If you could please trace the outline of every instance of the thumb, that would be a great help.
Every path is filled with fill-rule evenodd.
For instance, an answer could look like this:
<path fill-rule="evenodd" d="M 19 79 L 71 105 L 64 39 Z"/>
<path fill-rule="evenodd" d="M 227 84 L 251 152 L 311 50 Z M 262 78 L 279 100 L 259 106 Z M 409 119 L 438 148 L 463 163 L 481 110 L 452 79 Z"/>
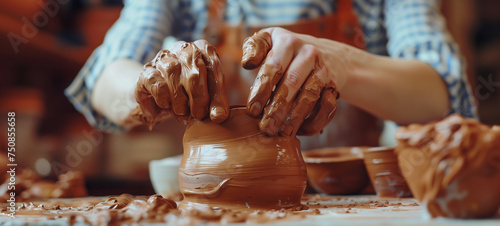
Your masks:
<path fill-rule="evenodd" d="M 246 69 L 254 69 L 258 67 L 262 62 L 271 48 L 272 48 L 272 42 L 271 35 L 269 29 L 263 29 L 250 37 L 246 38 L 243 45 L 243 55 L 241 63 L 242 67 Z"/>

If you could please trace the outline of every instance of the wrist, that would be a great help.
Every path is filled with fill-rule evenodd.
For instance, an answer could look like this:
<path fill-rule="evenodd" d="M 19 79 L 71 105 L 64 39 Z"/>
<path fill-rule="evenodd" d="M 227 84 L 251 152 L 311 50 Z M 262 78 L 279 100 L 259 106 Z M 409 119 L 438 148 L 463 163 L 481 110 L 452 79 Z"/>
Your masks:
<path fill-rule="evenodd" d="M 142 70 L 142 65 L 135 61 L 128 59 L 118 59 L 105 67 L 95 84 L 94 88 L 91 95 L 91 104 L 96 111 L 101 114 L 114 123 L 123 126 L 127 126 L 128 118 L 132 110 L 138 106 L 134 94 L 138 76 Z"/>

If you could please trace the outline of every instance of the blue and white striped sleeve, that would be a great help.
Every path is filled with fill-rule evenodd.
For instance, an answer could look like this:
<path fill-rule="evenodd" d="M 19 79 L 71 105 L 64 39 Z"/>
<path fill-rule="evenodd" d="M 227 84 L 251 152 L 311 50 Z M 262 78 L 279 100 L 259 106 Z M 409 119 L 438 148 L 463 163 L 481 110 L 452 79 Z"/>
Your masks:
<path fill-rule="evenodd" d="M 431 65 L 441 76 L 447 86 L 450 98 L 450 104 L 451 108 L 449 114 L 454 113 L 458 113 L 466 117 L 477 118 L 476 105 L 470 89 L 465 70 L 465 63 L 459 52 L 458 46 L 454 42 L 446 28 L 444 19 L 441 15 L 439 9 L 439 1 L 431 0 L 387 0 L 384 7 L 385 17 L 385 25 L 387 30 L 388 42 L 387 46 L 388 52 L 391 57 L 414 59 L 418 59 Z"/>
<path fill-rule="evenodd" d="M 116 125 L 94 110 L 90 102 L 91 93 L 95 83 L 105 66 L 114 61 L 121 58 L 129 58 L 144 63 L 152 59 L 161 48 L 164 38 L 170 34 L 172 30 L 172 25 L 174 21 L 172 5 L 173 1 L 153 0 L 126 0 L 119 19 L 115 23 L 106 34 L 104 41 L 100 47 L 96 48 L 76 77 L 70 86 L 66 88 L 65 94 L 78 111 L 80 111 L 94 128 L 108 132 L 123 131 L 123 128 Z"/>

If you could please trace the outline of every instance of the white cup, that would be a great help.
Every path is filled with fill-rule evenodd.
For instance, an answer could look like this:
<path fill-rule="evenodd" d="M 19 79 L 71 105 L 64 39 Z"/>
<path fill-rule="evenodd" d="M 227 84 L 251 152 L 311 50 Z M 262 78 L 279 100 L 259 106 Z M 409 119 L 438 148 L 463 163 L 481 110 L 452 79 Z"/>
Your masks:
<path fill-rule="evenodd" d="M 163 159 L 150 161 L 149 166 L 149 172 L 151 181 L 154 189 L 156 193 L 162 195 L 163 197 L 167 197 L 175 195 L 180 192 L 178 181 L 178 170 L 182 159 L 182 155 L 175 156 Z"/>

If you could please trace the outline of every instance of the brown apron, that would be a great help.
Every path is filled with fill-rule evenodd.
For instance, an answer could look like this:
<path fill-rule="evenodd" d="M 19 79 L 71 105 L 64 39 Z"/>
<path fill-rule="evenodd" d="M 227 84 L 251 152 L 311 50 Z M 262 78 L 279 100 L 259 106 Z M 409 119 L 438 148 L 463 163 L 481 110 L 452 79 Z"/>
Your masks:
<path fill-rule="evenodd" d="M 244 39 L 263 27 L 257 27 L 245 28 L 244 26 L 232 27 L 226 25 L 222 19 L 220 9 L 225 9 L 225 0 L 212 0 L 209 4 L 209 23 L 205 31 L 206 39 L 216 46 L 218 54 L 221 60 L 224 73 L 226 77 L 230 104 L 245 104 L 249 90 L 258 70 L 246 71 L 241 68 L 240 63 L 242 56 L 242 46 Z M 339 99 L 336 115 L 332 121 L 324 130 L 322 134 L 309 137 L 298 137 L 301 141 L 303 150 L 326 147 L 351 146 L 378 146 L 383 122 L 370 114 Z M 337 0 L 337 12 L 332 14 L 313 19 L 302 20 L 290 25 L 278 26 L 294 32 L 311 35 L 316 37 L 339 41 L 361 49 L 365 48 L 362 31 L 353 10 L 351 0 Z"/>

